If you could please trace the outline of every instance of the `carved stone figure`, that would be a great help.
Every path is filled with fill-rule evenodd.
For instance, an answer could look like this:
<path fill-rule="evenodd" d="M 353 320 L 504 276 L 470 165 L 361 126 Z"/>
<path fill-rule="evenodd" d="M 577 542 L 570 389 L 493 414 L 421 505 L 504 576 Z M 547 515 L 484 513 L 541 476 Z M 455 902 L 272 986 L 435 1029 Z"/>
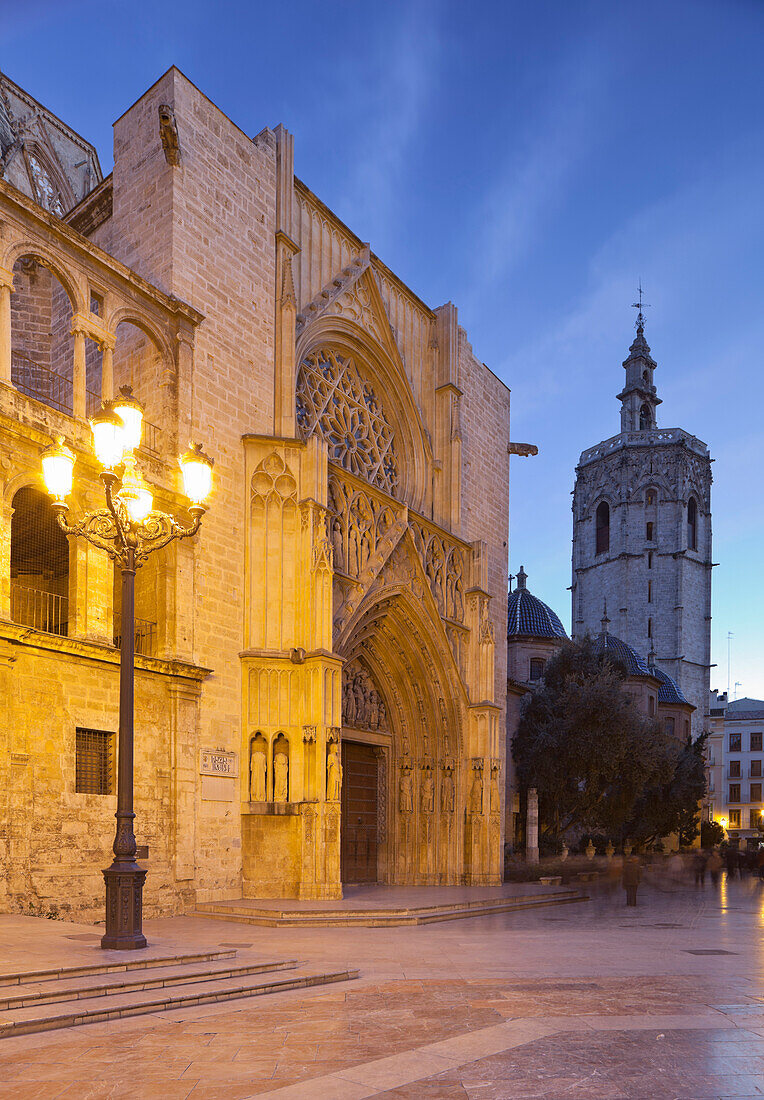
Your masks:
<path fill-rule="evenodd" d="M 403 769 L 400 774 L 399 787 L 399 809 L 401 813 L 413 813 L 414 808 L 413 795 L 413 781 L 410 769 Z"/>
<path fill-rule="evenodd" d="M 275 755 L 274 764 L 274 802 L 288 802 L 288 774 L 289 768 L 287 756 L 283 753 L 279 753 Z"/>
<path fill-rule="evenodd" d="M 341 520 L 336 518 L 332 521 L 331 530 L 331 540 L 332 544 L 335 568 L 344 571 L 345 567 L 344 556 L 344 544 Z"/>
<path fill-rule="evenodd" d="M 377 730 L 379 723 L 379 695 L 373 688 L 369 694 L 368 705 L 368 725 L 370 730 Z"/>
<path fill-rule="evenodd" d="M 500 809 L 500 798 L 499 781 L 500 769 L 498 765 L 492 765 L 491 770 L 490 803 L 490 813 L 499 813 Z"/>
<path fill-rule="evenodd" d="M 258 802 L 266 800 L 266 754 L 263 748 L 259 748 L 253 740 L 250 752 L 250 800 Z"/>
<path fill-rule="evenodd" d="M 180 164 L 181 155 L 177 125 L 172 107 L 166 104 L 161 104 L 158 109 L 160 128 L 160 136 L 166 161 L 169 165 L 176 166 Z"/>
<path fill-rule="evenodd" d="M 335 743 L 329 744 L 327 759 L 327 801 L 337 801 L 340 799 L 342 775 L 342 768 L 339 755 L 339 746 Z"/>
<path fill-rule="evenodd" d="M 441 811 L 448 813 L 453 813 L 455 809 L 455 788 L 453 772 L 449 769 L 444 771 L 441 784 Z"/>
<path fill-rule="evenodd" d="M 434 813 L 434 807 L 435 787 L 432 769 L 428 768 L 423 771 L 420 796 L 422 813 L 429 814 Z"/>
<path fill-rule="evenodd" d="M 475 814 L 482 814 L 483 804 L 483 789 L 482 772 L 476 769 L 473 773 L 469 799 L 469 812 Z"/>

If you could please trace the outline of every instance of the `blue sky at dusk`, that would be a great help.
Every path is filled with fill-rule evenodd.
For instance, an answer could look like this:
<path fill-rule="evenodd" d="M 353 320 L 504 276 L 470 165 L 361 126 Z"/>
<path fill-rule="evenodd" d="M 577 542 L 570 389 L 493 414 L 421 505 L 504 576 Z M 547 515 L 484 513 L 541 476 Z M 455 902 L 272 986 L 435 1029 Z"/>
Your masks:
<path fill-rule="evenodd" d="M 633 325 L 636 284 L 641 277 L 648 303 L 646 335 L 658 364 L 659 426 L 681 426 L 707 442 L 715 459 L 713 499 L 715 551 L 712 686 L 727 687 L 727 631 L 733 631 L 731 681 L 740 694 L 764 697 L 764 552 L 764 64 L 764 3 L 760 0 L 490 3 L 422 2 L 242 3 L 0 0 L 0 68 L 97 146 L 105 173 L 111 169 L 111 124 L 173 62 L 247 133 L 283 122 L 295 135 L 296 173 L 432 307 L 452 299 L 477 355 L 512 388 L 512 439 L 539 444 L 538 458 L 512 460 L 510 569 L 526 566 L 530 587 L 570 624 L 570 496 L 579 452 L 619 431 L 618 393 Z"/>

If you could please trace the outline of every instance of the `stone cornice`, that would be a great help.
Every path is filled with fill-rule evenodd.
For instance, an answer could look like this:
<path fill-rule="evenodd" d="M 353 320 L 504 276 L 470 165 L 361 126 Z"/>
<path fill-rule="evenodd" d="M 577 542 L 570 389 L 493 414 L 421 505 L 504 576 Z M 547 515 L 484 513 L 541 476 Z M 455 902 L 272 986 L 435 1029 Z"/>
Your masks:
<path fill-rule="evenodd" d="M 45 633 L 7 620 L 0 620 L 0 641 L 9 645 L 82 659 L 90 662 L 110 665 L 118 669 L 120 661 L 120 650 L 107 644 Z M 164 659 L 135 655 L 135 670 L 169 677 L 201 682 L 209 676 L 214 670 L 178 659 Z"/>

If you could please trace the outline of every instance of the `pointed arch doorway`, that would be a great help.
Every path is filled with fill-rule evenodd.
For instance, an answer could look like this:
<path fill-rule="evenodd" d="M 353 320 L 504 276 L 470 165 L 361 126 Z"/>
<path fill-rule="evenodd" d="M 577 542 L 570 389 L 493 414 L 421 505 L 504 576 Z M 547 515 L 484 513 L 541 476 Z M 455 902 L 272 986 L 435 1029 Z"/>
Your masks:
<path fill-rule="evenodd" d="M 344 884 L 371 884 L 378 882 L 379 826 L 379 776 L 380 750 L 376 746 L 352 739 L 353 730 L 343 730 L 342 747 L 341 840 L 340 863 L 341 879 Z"/>

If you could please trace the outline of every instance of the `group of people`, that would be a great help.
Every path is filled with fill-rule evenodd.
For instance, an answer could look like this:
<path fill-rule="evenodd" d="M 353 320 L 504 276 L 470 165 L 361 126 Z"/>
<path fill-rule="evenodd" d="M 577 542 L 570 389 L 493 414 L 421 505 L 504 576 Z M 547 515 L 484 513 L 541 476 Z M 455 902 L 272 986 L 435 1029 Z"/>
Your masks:
<path fill-rule="evenodd" d="M 692 873 L 696 884 L 703 886 L 708 873 L 714 885 L 718 884 L 722 871 L 726 871 L 727 879 L 733 879 L 747 875 L 757 876 L 764 881 L 764 849 L 741 851 L 728 845 L 724 850 L 714 848 L 709 851 L 701 849 L 692 854 Z M 685 876 L 687 870 L 685 860 L 681 853 L 677 853 L 670 861 L 674 866 L 675 877 L 680 878 Z"/>

